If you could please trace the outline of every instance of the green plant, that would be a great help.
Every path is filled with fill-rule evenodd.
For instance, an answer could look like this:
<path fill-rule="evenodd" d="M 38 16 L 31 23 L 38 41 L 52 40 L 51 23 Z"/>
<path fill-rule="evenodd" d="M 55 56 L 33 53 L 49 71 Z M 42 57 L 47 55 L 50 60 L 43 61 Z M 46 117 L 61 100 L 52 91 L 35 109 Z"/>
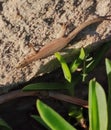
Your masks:
<path fill-rule="evenodd" d="M 91 79 L 93 80 L 90 80 L 89 85 L 88 101 L 89 107 L 89 130 L 109 130 L 111 129 L 107 127 L 109 126 L 110 128 L 110 123 L 108 126 L 108 117 L 110 117 L 110 114 L 111 112 L 108 113 L 107 107 L 107 103 L 106 96 L 103 88 L 95 79 Z M 41 117 L 42 123 L 43 123 L 44 121 L 45 125 L 49 126 L 50 129 L 57 130 L 66 129 L 71 130 L 76 129 L 71 127 L 73 126 L 70 126 L 68 122 L 67 122 L 61 117 L 55 111 L 45 104 L 39 100 L 36 102 L 36 106 L 38 110 Z M 106 61 L 106 68 L 107 72 L 111 72 L 111 60 L 110 62 L 107 58 Z M 76 112 L 76 116 L 81 115 L 81 114 Z M 76 110 L 73 110 L 74 114 L 72 115 L 74 115 Z M 110 100 L 108 103 L 109 104 L 111 103 L 111 101 Z M 37 116 L 35 119 L 38 121 Z M 111 121 L 111 120 L 109 120 L 109 124 Z M 108 79 L 110 78 L 108 75 Z M 109 108 L 110 106 L 108 104 L 108 106 Z M 111 81 L 110 82 L 111 84 Z"/>
<path fill-rule="evenodd" d="M 25 91 L 36 90 L 57 90 L 64 89 L 68 90 L 69 94 L 73 96 L 74 94 L 74 87 L 81 81 L 85 81 L 86 76 L 88 76 L 88 73 L 92 71 L 97 65 L 100 61 L 105 53 L 109 47 L 110 44 L 108 43 L 107 45 L 102 48 L 100 53 L 95 56 L 95 58 L 88 58 L 88 54 L 83 50 L 85 49 L 81 49 L 79 56 L 74 61 L 71 65 L 70 68 L 67 64 L 62 56 L 58 53 L 55 54 L 61 65 L 63 72 L 64 76 L 66 80 L 64 83 L 40 83 L 29 85 L 22 89 Z M 111 81 L 111 64 L 109 60 L 107 58 L 106 61 L 106 67 L 108 79 L 109 88 L 108 93 L 109 91 L 108 98 L 108 102 L 107 104 L 105 93 L 102 87 L 99 83 L 94 80 L 96 79 L 91 80 L 89 84 L 89 96 L 88 100 L 89 104 L 89 129 L 92 130 L 100 130 L 104 129 L 105 130 L 110 130 L 111 128 L 110 123 L 111 125 L 110 120 L 111 120 L 109 116 L 111 108 L 110 102 L 111 96 L 110 92 L 111 93 L 110 88 L 111 84 L 110 79 Z M 79 114 L 77 115 L 82 115 L 82 111 L 79 111 L 81 109 L 81 108 L 77 110 L 78 112 L 73 109 L 73 113 L 77 113 Z M 76 76 L 74 75 L 73 77 L 73 72 L 77 71 L 79 66 L 81 69 L 79 70 L 81 70 Z M 44 119 L 38 118 L 35 119 L 41 122 L 41 120 L 43 124 L 47 125 L 47 121 L 45 122 L 44 123 Z M 45 110 L 46 115 L 44 116 L 47 116 L 47 110 L 46 110 L 43 108 L 43 110 Z M 40 115 L 43 113 L 42 108 L 41 108 Z M 51 118 L 51 119 L 55 118 L 53 114 Z M 103 124 L 103 119 L 105 119 L 104 123 Z M 53 124 L 53 122 L 49 122 L 52 124 Z M 101 106 L 104 104 L 104 107 Z M 42 114 L 42 118 L 44 118 L 43 116 Z M 43 107 L 45 106 L 40 105 Z M 108 112 L 107 109 L 107 107 L 108 108 Z M 78 117 L 76 114 L 76 117 Z M 50 110 L 49 113 L 51 112 Z M 107 106 L 108 103 L 108 107 Z M 46 120 L 48 120 L 47 118 Z M 102 108 L 104 109 L 101 109 Z M 107 128 L 108 126 L 108 129 Z"/>
<path fill-rule="evenodd" d="M 56 112 L 51 108 L 39 100 L 37 100 L 36 105 L 37 108 L 42 120 L 43 120 L 43 121 L 50 129 L 55 130 L 63 130 L 61 129 L 66 130 L 77 130 L 72 126 L 65 120 Z"/>
<path fill-rule="evenodd" d="M 108 102 L 106 99 L 106 95 L 104 91 L 102 86 L 98 83 L 94 80 L 96 79 L 91 80 L 89 84 L 89 99 L 88 97 L 89 103 L 89 118 L 90 126 L 90 130 L 111 130 L 111 115 L 110 117 L 111 113 L 111 61 L 107 59 L 105 61 L 107 77 L 108 77 L 108 98 L 107 96 Z"/>
<path fill-rule="evenodd" d="M 24 91 L 28 91 L 43 90 L 56 90 L 65 89 L 69 91 L 70 95 L 74 95 L 74 87 L 77 83 L 81 77 L 81 75 L 77 76 L 77 77 L 78 78 L 74 79 L 75 77 L 72 77 L 72 73 L 75 72 L 82 63 L 83 59 L 84 61 L 85 56 L 86 56 L 83 48 L 82 48 L 79 55 L 74 61 L 71 65 L 70 68 L 64 59 L 58 52 L 54 54 L 56 55 L 54 56 L 56 56 L 58 60 L 61 65 L 65 79 L 66 79 L 65 82 L 59 83 L 61 82 L 57 83 L 59 82 L 53 83 L 55 82 L 51 83 L 42 83 L 30 84 L 24 87 L 23 90 Z"/>
<path fill-rule="evenodd" d="M 101 85 L 93 79 L 93 81 L 92 79 L 89 83 L 89 95 L 88 99 L 89 105 L 89 121 L 90 125 L 89 126 L 89 130 L 107 130 L 108 120 L 107 105 L 106 96 L 104 91 Z"/>
<path fill-rule="evenodd" d="M 64 89 L 68 90 L 69 94 L 70 95 L 74 96 L 74 89 L 77 84 L 83 79 L 84 82 L 84 79 L 88 73 L 90 73 L 98 64 L 101 60 L 103 56 L 108 49 L 110 45 L 110 41 L 109 43 L 106 43 L 104 47 L 103 45 L 100 49 L 101 50 L 98 55 L 97 53 L 94 58 L 90 57 L 88 57 L 89 54 L 82 48 L 81 48 L 79 56 L 77 56 L 71 64 L 69 67 L 68 65 L 64 59 L 58 52 L 56 53 L 55 54 L 55 55 L 59 61 L 59 62 L 61 65 L 65 79 L 67 79 L 63 82 L 55 82 L 49 83 L 51 82 L 46 83 L 42 83 L 30 84 L 24 87 L 23 90 L 23 91 L 27 91 L 44 90 L 59 90 Z M 79 66 L 81 70 L 76 76 L 75 74 L 73 77 L 73 73 L 78 70 Z"/>

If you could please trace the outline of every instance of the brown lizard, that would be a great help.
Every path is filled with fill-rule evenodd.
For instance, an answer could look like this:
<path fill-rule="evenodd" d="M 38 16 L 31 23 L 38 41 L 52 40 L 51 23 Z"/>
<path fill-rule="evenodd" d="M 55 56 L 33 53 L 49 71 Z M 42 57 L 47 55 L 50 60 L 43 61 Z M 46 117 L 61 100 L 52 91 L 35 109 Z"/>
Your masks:
<path fill-rule="evenodd" d="M 58 51 L 59 51 L 65 47 L 73 38 L 75 38 L 78 33 L 86 27 L 94 23 L 100 22 L 104 20 L 110 20 L 106 18 L 109 16 L 104 16 L 106 17 L 100 17 L 87 21 L 83 23 L 74 30 L 68 35 L 67 36 L 63 36 L 59 38 L 53 40 L 47 44 L 42 48 L 35 54 L 30 56 L 28 56 L 20 63 L 19 64 L 17 67 L 18 68 L 24 67 L 34 61 L 39 59 L 47 57 L 53 54 Z"/>

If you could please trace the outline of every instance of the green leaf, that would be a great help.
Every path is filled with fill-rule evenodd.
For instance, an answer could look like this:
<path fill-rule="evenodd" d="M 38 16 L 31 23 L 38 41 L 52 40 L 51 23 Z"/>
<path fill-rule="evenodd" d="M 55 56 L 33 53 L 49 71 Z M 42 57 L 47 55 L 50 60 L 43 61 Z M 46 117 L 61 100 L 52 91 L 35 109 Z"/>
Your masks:
<path fill-rule="evenodd" d="M 90 81 L 89 86 L 89 97 L 88 101 L 89 105 L 89 117 L 90 129 L 88 130 L 107 130 L 108 119 L 106 118 L 108 118 L 107 113 L 107 106 L 105 93 L 103 89 L 100 85 L 100 84 L 95 81 L 95 79 L 94 79 Z"/>
<path fill-rule="evenodd" d="M 65 79 L 69 82 L 71 82 L 71 77 L 72 79 L 70 70 L 66 62 L 62 56 L 61 56 L 59 52 L 56 52 L 55 55 L 59 62 L 60 62 L 63 72 Z"/>
<path fill-rule="evenodd" d="M 97 96 L 96 98 L 95 86 L 96 86 L 95 80 L 91 80 L 89 84 L 89 95 L 88 99 L 89 107 L 89 115 L 90 129 L 88 130 L 99 130 L 99 126 L 98 113 Z"/>
<path fill-rule="evenodd" d="M 107 130 L 108 120 L 107 105 L 106 96 L 104 90 L 100 84 L 96 82 L 96 89 L 95 87 L 96 91 L 97 100 L 98 110 L 99 118 L 100 130 L 103 130 L 101 129 L 106 130 Z"/>
<path fill-rule="evenodd" d="M 85 48 L 81 48 L 79 57 L 81 60 L 85 60 L 84 59 L 86 55 L 84 49 Z"/>
<path fill-rule="evenodd" d="M 51 83 L 42 83 L 30 84 L 26 86 L 21 90 L 26 91 L 31 91 L 44 90 L 54 90 L 67 89 L 67 85 L 63 83 L 53 83 L 49 82 Z"/>
<path fill-rule="evenodd" d="M 12 129 L 4 120 L 0 118 L 0 130 L 12 130 Z"/>
<path fill-rule="evenodd" d="M 51 108 L 39 100 L 37 100 L 36 105 L 36 106 L 41 117 L 46 124 L 53 130 L 77 130 L 72 126 L 64 119 L 56 112 Z"/>
<path fill-rule="evenodd" d="M 111 113 L 111 61 L 107 59 L 105 61 L 106 66 L 106 70 L 108 79 L 108 116 L 109 114 L 108 119 L 108 130 L 111 130 L 111 115 L 110 117 Z"/>
<path fill-rule="evenodd" d="M 71 72 L 75 72 L 79 66 L 80 66 L 82 62 L 85 58 L 85 52 L 83 48 L 81 48 L 79 57 L 76 59 L 74 61 L 71 65 L 70 70 Z"/>

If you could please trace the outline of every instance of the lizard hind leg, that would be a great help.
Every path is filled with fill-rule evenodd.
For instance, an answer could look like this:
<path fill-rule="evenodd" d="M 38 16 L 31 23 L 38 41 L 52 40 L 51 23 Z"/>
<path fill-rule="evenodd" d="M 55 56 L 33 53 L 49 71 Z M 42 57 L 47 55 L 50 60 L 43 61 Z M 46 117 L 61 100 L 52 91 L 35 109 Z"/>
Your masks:
<path fill-rule="evenodd" d="M 60 31 L 57 35 L 57 38 L 64 37 L 67 29 L 68 23 L 67 21 L 66 23 L 62 23 Z"/>
<path fill-rule="evenodd" d="M 38 49 L 37 51 L 34 46 L 32 46 L 34 45 L 30 43 L 27 45 L 31 48 L 31 52 L 35 53 L 34 54 L 38 53 Z"/>

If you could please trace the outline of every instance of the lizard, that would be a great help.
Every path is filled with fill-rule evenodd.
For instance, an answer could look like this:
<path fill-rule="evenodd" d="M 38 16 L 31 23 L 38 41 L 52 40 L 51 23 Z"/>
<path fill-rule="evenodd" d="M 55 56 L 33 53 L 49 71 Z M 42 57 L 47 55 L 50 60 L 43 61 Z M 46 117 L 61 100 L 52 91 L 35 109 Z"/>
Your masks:
<path fill-rule="evenodd" d="M 62 36 L 56 39 L 55 39 L 48 43 L 43 47 L 36 53 L 30 56 L 28 56 L 15 67 L 18 68 L 22 68 L 26 66 L 32 62 L 37 60 L 40 59 L 45 58 L 49 56 L 54 54 L 54 53 L 59 51 L 65 47 L 66 47 L 69 42 L 76 37 L 79 32 L 80 32 L 85 28 L 90 25 L 98 22 L 102 22 L 104 20 L 109 20 L 107 17 L 109 16 L 105 16 L 103 17 L 98 17 L 82 23 L 66 36 Z"/>

